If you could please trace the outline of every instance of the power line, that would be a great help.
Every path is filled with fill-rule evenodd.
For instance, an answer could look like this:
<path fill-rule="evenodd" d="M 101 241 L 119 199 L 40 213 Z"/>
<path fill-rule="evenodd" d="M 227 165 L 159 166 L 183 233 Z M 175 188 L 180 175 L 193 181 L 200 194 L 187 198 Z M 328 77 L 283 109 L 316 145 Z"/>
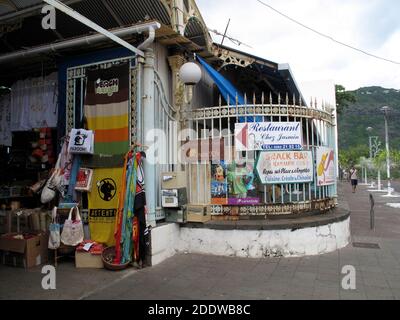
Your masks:
<path fill-rule="evenodd" d="M 395 64 L 400 65 L 400 62 L 399 62 L 382 57 L 373 54 L 361 49 L 355 47 L 335 39 L 332 37 L 328 35 L 318 31 L 294 19 L 280 11 L 274 8 L 268 4 L 260 0 L 255 0 L 257 1 L 261 4 L 267 7 L 280 15 L 301 26 L 302 27 L 311 31 L 336 43 L 369 56 L 374 58 Z"/>

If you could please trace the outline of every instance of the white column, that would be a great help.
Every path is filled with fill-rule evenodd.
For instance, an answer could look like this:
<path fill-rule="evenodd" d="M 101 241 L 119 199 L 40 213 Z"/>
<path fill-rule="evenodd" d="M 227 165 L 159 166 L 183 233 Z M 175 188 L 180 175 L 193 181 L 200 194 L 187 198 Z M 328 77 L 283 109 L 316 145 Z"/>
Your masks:
<path fill-rule="evenodd" d="M 386 153 L 386 161 L 387 171 L 387 175 L 388 183 L 387 181 L 388 190 L 388 194 L 391 194 L 391 184 L 390 165 L 390 158 L 389 139 L 388 127 L 387 114 L 387 109 L 385 112 L 385 135 Z"/>
<path fill-rule="evenodd" d="M 379 168 L 378 171 L 378 190 L 381 191 L 381 172 Z"/>
<path fill-rule="evenodd" d="M 143 89 L 142 104 L 144 144 L 150 146 L 155 143 L 147 137 L 148 131 L 155 129 L 155 111 L 156 113 L 154 82 L 155 78 L 154 71 L 154 56 L 153 49 L 150 48 L 145 51 L 145 58 L 143 70 Z M 144 164 L 146 193 L 146 198 L 148 213 L 147 217 L 148 219 L 147 223 L 155 227 L 156 216 L 157 192 L 158 192 L 156 182 L 156 165 L 152 159 L 148 159 L 152 155 L 149 155 Z"/>

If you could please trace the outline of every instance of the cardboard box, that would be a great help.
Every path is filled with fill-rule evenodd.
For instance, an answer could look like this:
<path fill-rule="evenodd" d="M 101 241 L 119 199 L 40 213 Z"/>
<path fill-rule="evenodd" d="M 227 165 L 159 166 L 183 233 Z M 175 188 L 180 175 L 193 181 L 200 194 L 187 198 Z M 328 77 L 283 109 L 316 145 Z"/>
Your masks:
<path fill-rule="evenodd" d="M 186 172 L 184 171 L 180 171 L 176 172 L 166 172 L 162 173 L 162 189 L 175 189 L 186 188 L 187 186 L 186 176 Z"/>
<path fill-rule="evenodd" d="M 29 268 L 43 264 L 48 262 L 48 237 L 47 233 L 39 233 L 28 239 L 16 239 L 12 237 L 18 234 L 14 233 L 6 234 L 0 237 L 0 250 L 4 251 L 2 262 L 4 264 L 10 263 L 8 258 L 12 257 L 12 260 L 16 262 L 11 264 L 11 265 Z M 23 263 L 20 263 L 22 258 Z M 6 258 L 8 259 L 6 262 Z"/>
<path fill-rule="evenodd" d="M 211 215 L 201 215 L 189 213 L 187 215 L 187 222 L 198 222 L 203 223 L 207 222 L 211 220 Z"/>
<path fill-rule="evenodd" d="M 0 263 L 4 265 L 16 267 L 20 267 L 24 268 L 25 267 L 24 262 L 24 255 L 20 253 L 16 253 L 7 251 L 0 251 Z"/>
<path fill-rule="evenodd" d="M 203 223 L 211 220 L 211 215 L 207 213 L 207 205 L 188 205 L 187 208 L 187 222 L 199 222 Z"/>
<path fill-rule="evenodd" d="M 76 268 L 104 268 L 103 263 L 101 255 L 95 255 L 88 252 L 76 251 L 75 254 L 75 262 Z"/>

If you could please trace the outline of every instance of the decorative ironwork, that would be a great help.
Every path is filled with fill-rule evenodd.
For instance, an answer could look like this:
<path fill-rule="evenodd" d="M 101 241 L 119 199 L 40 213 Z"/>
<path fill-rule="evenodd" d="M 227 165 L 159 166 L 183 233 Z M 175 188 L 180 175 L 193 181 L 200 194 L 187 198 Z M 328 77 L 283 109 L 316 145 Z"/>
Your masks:
<path fill-rule="evenodd" d="M 322 212 L 326 212 L 330 209 L 335 207 L 333 199 L 323 199 L 319 200 L 314 200 L 310 202 L 305 202 L 286 204 L 268 204 L 253 206 L 244 206 L 238 207 L 240 216 L 257 216 L 286 215 L 300 214 L 301 213 L 309 212 L 312 210 L 318 210 Z M 232 213 L 234 206 L 209 205 L 208 212 L 213 216 L 233 215 Z"/>
<path fill-rule="evenodd" d="M 188 120 L 202 120 L 206 119 L 219 118 L 221 115 L 228 118 L 241 117 L 246 116 L 250 117 L 257 116 L 291 116 L 289 117 L 299 116 L 304 118 L 321 120 L 333 125 L 333 119 L 330 112 L 323 110 L 318 110 L 301 106 L 290 106 L 288 109 L 286 106 L 276 105 L 269 106 L 261 105 L 242 105 L 238 106 L 220 106 L 208 108 L 197 109 L 184 113 Z"/>

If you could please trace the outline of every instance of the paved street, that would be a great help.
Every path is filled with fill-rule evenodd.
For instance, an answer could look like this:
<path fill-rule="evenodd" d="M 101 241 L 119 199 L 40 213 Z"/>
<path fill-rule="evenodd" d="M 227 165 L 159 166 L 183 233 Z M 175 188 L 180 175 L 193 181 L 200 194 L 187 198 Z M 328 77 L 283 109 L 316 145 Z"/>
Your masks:
<path fill-rule="evenodd" d="M 57 270 L 57 290 L 47 291 L 41 289 L 40 283 L 42 275 L 39 268 L 28 271 L 8 267 L 0 266 L 0 298 L 6 299 L 166 299 L 318 299 L 400 299 L 400 210 L 386 206 L 386 202 L 400 202 L 400 198 L 386 199 L 375 193 L 375 203 L 376 227 L 374 231 L 369 231 L 369 194 L 364 186 L 360 186 L 356 194 L 352 194 L 350 185 L 342 182 L 339 187 L 339 197 L 343 205 L 348 205 L 351 210 L 351 226 L 353 242 L 379 245 L 379 249 L 354 247 L 353 243 L 339 251 L 315 257 L 250 259 L 221 257 L 190 254 L 179 254 L 157 266 L 140 270 L 131 269 L 121 272 L 112 272 L 105 270 L 89 270 L 75 269 L 72 262 L 62 262 Z M 356 269 L 356 290 L 342 290 L 341 285 L 341 270 L 344 265 L 353 265 Z"/>

